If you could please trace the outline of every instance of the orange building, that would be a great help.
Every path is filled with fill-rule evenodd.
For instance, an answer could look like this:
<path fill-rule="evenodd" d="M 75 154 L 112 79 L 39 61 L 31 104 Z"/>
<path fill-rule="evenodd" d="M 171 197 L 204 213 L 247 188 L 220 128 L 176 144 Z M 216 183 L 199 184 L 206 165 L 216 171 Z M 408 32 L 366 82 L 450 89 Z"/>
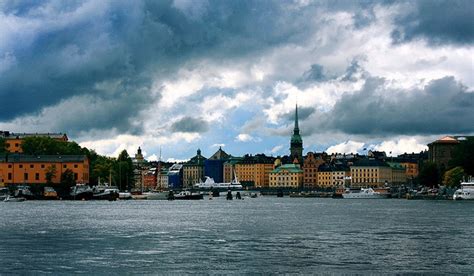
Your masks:
<path fill-rule="evenodd" d="M 5 139 L 5 146 L 8 151 L 12 153 L 23 153 L 22 146 L 23 139 L 29 137 L 49 137 L 61 141 L 67 142 L 68 138 L 66 134 L 62 133 L 15 133 L 7 131 L 0 131 L 0 138 Z"/>
<path fill-rule="evenodd" d="M 324 160 L 323 161 L 321 157 L 316 157 L 314 153 L 309 151 L 304 161 L 303 169 L 304 173 L 303 187 L 306 188 L 314 188 L 318 186 L 318 169 L 321 165 L 325 163 Z"/>
<path fill-rule="evenodd" d="M 54 168 L 55 172 L 51 182 L 56 184 L 60 183 L 62 173 L 68 169 L 72 171 L 77 183 L 89 183 L 89 161 L 87 157 L 83 155 L 41 155 L 37 156 L 18 154 L 10 154 L 8 155 L 0 156 L 0 184 L 6 185 L 25 184 L 41 184 L 46 183 L 46 173 Z"/>
<path fill-rule="evenodd" d="M 262 154 L 258 154 L 254 156 L 247 155 L 243 157 L 240 161 L 235 164 L 235 173 L 241 183 L 260 188 L 263 187 L 269 187 L 269 179 L 270 173 L 274 168 L 274 161 L 272 157 L 268 157 Z"/>

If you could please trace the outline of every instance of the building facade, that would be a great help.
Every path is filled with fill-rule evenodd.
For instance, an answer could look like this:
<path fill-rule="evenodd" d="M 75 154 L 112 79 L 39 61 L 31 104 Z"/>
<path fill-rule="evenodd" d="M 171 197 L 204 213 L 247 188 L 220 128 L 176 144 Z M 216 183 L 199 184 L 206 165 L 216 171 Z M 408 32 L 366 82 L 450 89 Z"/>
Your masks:
<path fill-rule="evenodd" d="M 382 187 L 386 184 L 390 184 L 392 177 L 392 171 L 389 165 L 381 160 L 373 159 L 362 159 L 357 161 L 350 167 L 351 177 L 351 186 L 354 187 L 374 187 L 372 188 Z"/>
<path fill-rule="evenodd" d="M 303 181 L 303 170 L 301 169 L 299 164 L 285 164 L 276 168 L 270 172 L 269 181 L 269 188 L 283 188 L 298 189 L 302 187 Z"/>
<path fill-rule="evenodd" d="M 195 184 L 203 180 L 204 180 L 204 164 L 206 159 L 205 157 L 201 155 L 201 151 L 202 150 L 198 149 L 197 154 L 193 157 L 186 163 L 183 166 L 183 187 L 186 188 L 192 188 L 194 184 Z"/>
<path fill-rule="evenodd" d="M 182 188 L 183 166 L 182 164 L 174 164 L 169 168 L 168 173 L 168 187 L 171 189 L 180 189 Z"/>
<path fill-rule="evenodd" d="M 346 186 L 350 181 L 350 168 L 346 166 L 328 165 L 321 165 L 317 174 L 318 180 L 318 186 L 322 188 L 341 188 Z"/>
<path fill-rule="evenodd" d="M 325 163 L 320 157 L 316 157 L 316 156 L 313 152 L 309 152 L 304 160 L 303 170 L 304 172 L 303 188 L 308 189 L 313 189 L 317 187 L 318 185 L 318 169 L 321 165 Z"/>
<path fill-rule="evenodd" d="M 209 176 L 209 177 L 213 178 L 216 183 L 222 183 L 224 179 L 223 174 L 224 168 L 224 164 L 230 157 L 225 151 L 224 152 L 220 146 L 217 152 L 212 155 L 209 159 L 205 160 L 204 171 L 205 176 Z"/>
<path fill-rule="evenodd" d="M 87 157 L 82 155 L 43 155 L 35 156 L 19 154 L 10 154 L 8 155 L 0 156 L 0 184 L 6 185 L 31 184 L 43 184 L 47 183 L 47 178 L 46 176 L 48 172 L 54 172 L 51 181 L 54 184 L 59 184 L 61 180 L 61 175 L 67 170 L 73 171 L 75 182 L 89 184 L 89 161 Z"/>
<path fill-rule="evenodd" d="M 235 164 L 235 173 L 238 179 L 242 184 L 244 186 L 251 186 L 259 188 L 264 188 L 269 187 L 269 177 L 271 172 L 274 168 L 274 158 L 266 156 L 262 154 L 253 156 L 247 155 L 242 158 L 239 162 Z"/>
<path fill-rule="evenodd" d="M 428 144 L 429 151 L 428 152 L 428 160 L 434 163 L 440 167 L 447 168 L 449 167 L 449 162 L 451 161 L 454 149 L 461 143 L 455 138 L 450 136 L 447 136 Z"/>

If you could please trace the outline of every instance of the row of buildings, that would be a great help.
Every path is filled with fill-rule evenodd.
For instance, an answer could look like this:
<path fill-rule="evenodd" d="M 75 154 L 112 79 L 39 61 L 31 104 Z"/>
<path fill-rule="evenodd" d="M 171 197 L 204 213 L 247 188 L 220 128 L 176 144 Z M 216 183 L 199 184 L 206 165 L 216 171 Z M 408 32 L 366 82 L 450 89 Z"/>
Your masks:
<path fill-rule="evenodd" d="M 304 189 L 331 188 L 344 186 L 365 187 L 395 186 L 409 183 L 418 176 L 420 164 L 429 157 L 427 152 L 407 154 L 388 158 L 384 152 L 371 151 L 365 156 L 354 154 L 330 154 L 309 152 L 303 156 L 303 140 L 300 134 L 298 119 L 298 108 L 296 106 L 293 133 L 290 140 L 290 154 L 286 156 L 274 157 L 260 154 L 237 157 L 230 155 L 220 148 L 209 158 L 205 158 L 198 149 L 197 154 L 187 162 L 180 164 L 173 164 L 168 171 L 161 161 L 159 166 L 150 166 L 137 175 L 151 176 L 144 189 L 150 189 L 156 187 L 160 189 L 169 188 L 175 189 L 182 188 L 192 188 L 194 184 L 204 180 L 205 176 L 212 177 L 215 182 L 231 182 L 235 177 L 245 186 L 259 188 L 283 188 Z M 135 159 L 140 158 L 140 148 Z"/>
<path fill-rule="evenodd" d="M 298 107 L 296 107 L 293 133 L 290 140 L 290 155 L 276 157 L 260 154 L 238 157 L 230 155 L 220 148 L 209 158 L 204 157 L 200 149 L 188 162 L 173 164 L 160 161 L 146 162 L 139 147 L 133 159 L 135 180 L 134 185 L 135 190 L 192 188 L 194 184 L 204 180 L 206 176 L 212 177 L 215 182 L 231 182 L 235 177 L 245 186 L 259 188 L 291 188 L 304 189 L 331 188 L 344 186 L 365 187 L 395 186 L 409 183 L 418 176 L 420 165 L 426 161 L 432 161 L 442 167 L 448 167 L 454 148 L 468 138 L 457 136 L 442 138 L 429 144 L 429 152 L 405 154 L 388 158 L 384 152 L 369 151 L 367 155 L 349 154 L 332 154 L 309 152 L 303 156 L 303 140 L 300 134 L 298 119 Z M 71 170 L 77 182 L 89 183 L 90 168 L 88 157 L 81 155 L 47 155 L 35 156 L 22 154 L 22 141 L 28 137 L 48 137 L 61 141 L 68 142 L 67 134 L 57 133 L 13 133 L 6 131 L 0 131 L 0 136 L 5 142 L 6 154 L 0 154 L 0 185 L 11 184 L 38 184 L 46 182 L 48 172 L 55 171 L 52 183 L 59 183 L 61 174 L 67 170 Z"/>

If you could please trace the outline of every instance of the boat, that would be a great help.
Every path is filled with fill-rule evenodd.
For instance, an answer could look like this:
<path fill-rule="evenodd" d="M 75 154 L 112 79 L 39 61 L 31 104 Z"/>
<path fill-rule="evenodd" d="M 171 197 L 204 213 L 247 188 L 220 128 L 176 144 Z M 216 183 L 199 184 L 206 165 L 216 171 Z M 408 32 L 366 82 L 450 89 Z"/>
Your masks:
<path fill-rule="evenodd" d="M 22 202 L 26 200 L 24 197 L 13 197 L 9 195 L 2 201 L 5 202 Z"/>
<path fill-rule="evenodd" d="M 193 185 L 196 189 L 209 190 L 238 190 L 242 190 L 243 187 L 239 181 L 236 176 L 231 182 L 228 182 L 216 183 L 212 177 L 206 176 L 206 179 L 203 183 L 202 181 Z"/>
<path fill-rule="evenodd" d="M 168 200 L 170 193 L 169 191 L 164 191 L 160 192 L 154 191 L 150 191 L 152 192 L 147 192 L 143 193 L 147 200 Z"/>
<path fill-rule="evenodd" d="M 93 192 L 91 187 L 85 184 L 79 183 L 72 187 L 71 187 L 70 191 L 69 198 L 73 200 L 88 200 L 92 199 L 93 195 Z"/>
<path fill-rule="evenodd" d="M 175 194 L 173 195 L 173 199 L 178 200 L 198 200 L 203 199 L 203 194 L 199 192 L 183 191 L 182 191 L 177 194 Z"/>
<path fill-rule="evenodd" d="M 379 192 L 374 191 L 372 188 L 361 188 L 360 190 L 356 190 L 346 189 L 346 191 L 341 196 L 345 199 L 380 199 L 387 198 L 387 195 Z"/>
<path fill-rule="evenodd" d="M 14 193 L 14 197 L 19 198 L 24 198 L 30 200 L 32 199 L 36 199 L 35 195 L 32 193 L 29 186 L 17 186 L 17 187 Z"/>
<path fill-rule="evenodd" d="M 44 187 L 43 198 L 43 199 L 50 200 L 54 200 L 58 199 L 58 195 L 54 188 L 50 187 Z"/>
<path fill-rule="evenodd" d="M 471 176 L 468 181 L 465 181 L 461 182 L 461 188 L 456 190 L 453 195 L 453 200 L 473 200 L 474 198 L 474 180 Z"/>
<path fill-rule="evenodd" d="M 131 193 L 129 192 L 119 192 L 119 197 L 117 197 L 121 200 L 126 200 L 131 199 L 133 198 Z"/>
<path fill-rule="evenodd" d="M 0 201 L 4 201 L 5 199 L 9 197 L 10 193 L 8 188 L 0 188 Z"/>
<path fill-rule="evenodd" d="M 102 185 L 97 185 L 92 188 L 92 190 L 93 194 L 92 199 L 97 200 L 103 200 L 116 201 L 119 196 L 119 192 L 118 188 L 114 186 Z"/>

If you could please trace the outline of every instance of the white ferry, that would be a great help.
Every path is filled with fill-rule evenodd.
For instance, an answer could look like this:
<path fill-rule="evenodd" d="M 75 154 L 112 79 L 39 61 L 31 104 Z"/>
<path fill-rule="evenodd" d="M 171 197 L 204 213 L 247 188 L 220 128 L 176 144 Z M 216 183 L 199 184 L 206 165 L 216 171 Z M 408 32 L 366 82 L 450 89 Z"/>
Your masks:
<path fill-rule="evenodd" d="M 474 180 L 471 176 L 468 181 L 464 182 L 461 182 L 461 188 L 456 190 L 453 196 L 453 200 L 473 200 L 474 198 Z"/>
<path fill-rule="evenodd" d="M 342 195 L 343 198 L 348 199 L 380 199 L 385 198 L 388 196 L 386 194 L 375 191 L 371 188 L 363 188 L 360 190 L 346 190 Z"/>
<path fill-rule="evenodd" d="M 206 189 L 233 190 L 240 190 L 243 188 L 236 176 L 232 182 L 230 182 L 216 183 L 213 178 L 206 176 L 206 180 L 204 182 L 200 182 L 193 185 L 197 189 Z"/>

